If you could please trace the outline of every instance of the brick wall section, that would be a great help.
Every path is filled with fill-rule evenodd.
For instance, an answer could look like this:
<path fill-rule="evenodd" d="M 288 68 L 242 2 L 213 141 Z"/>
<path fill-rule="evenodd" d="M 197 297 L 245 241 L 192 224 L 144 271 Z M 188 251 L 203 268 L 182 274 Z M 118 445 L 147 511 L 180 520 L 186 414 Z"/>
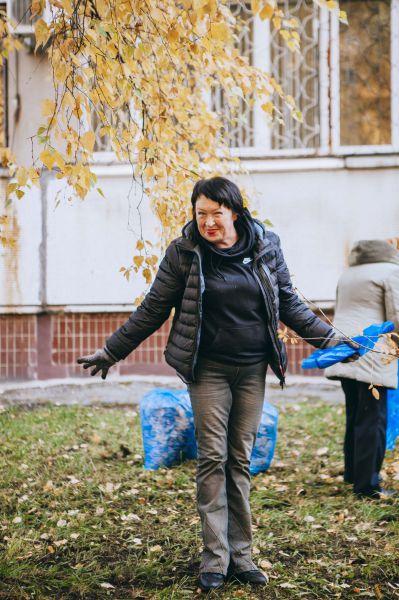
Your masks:
<path fill-rule="evenodd" d="M 84 376 L 90 376 L 76 362 L 77 357 L 90 353 L 103 345 L 106 338 L 126 320 L 128 314 L 119 313 L 83 314 L 70 313 L 68 314 L 8 315 L 0 316 L 0 380 L 19 380 L 42 379 Z M 163 353 L 171 324 L 167 322 L 124 361 L 117 364 L 114 368 L 120 375 L 139 374 L 175 374 L 165 362 Z M 301 341 L 297 344 L 288 344 L 289 365 L 288 374 L 317 375 L 321 373 L 316 370 L 303 370 L 300 366 L 302 360 L 312 352 L 312 347 Z"/>
<path fill-rule="evenodd" d="M 25 315 L 11 316 L 5 315 L 0 317 L 0 380 L 15 380 L 32 379 L 36 378 L 37 370 L 37 317 L 34 315 Z"/>

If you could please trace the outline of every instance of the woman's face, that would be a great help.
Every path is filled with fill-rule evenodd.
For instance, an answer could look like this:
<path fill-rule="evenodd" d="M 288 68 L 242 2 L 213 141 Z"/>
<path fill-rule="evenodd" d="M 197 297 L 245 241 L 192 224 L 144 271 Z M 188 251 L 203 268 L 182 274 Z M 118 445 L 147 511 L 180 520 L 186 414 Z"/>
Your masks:
<path fill-rule="evenodd" d="M 227 248 L 232 246 L 239 239 L 234 224 L 238 216 L 231 209 L 219 204 L 203 195 L 200 195 L 195 204 L 195 217 L 200 235 L 209 242 L 213 243 L 217 248 Z"/>

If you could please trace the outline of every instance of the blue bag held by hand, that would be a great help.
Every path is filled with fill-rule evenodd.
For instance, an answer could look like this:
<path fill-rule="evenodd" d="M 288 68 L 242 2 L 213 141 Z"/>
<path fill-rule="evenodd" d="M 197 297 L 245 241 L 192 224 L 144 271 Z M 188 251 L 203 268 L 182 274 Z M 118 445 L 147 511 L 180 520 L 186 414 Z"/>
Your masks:
<path fill-rule="evenodd" d="M 317 350 L 302 361 L 301 368 L 319 368 L 324 369 L 356 353 L 356 350 L 345 344 L 341 344 L 333 348 L 321 350 Z M 387 390 L 387 419 L 386 442 L 386 448 L 390 450 L 394 449 L 396 439 L 399 435 L 399 381 L 398 388 Z M 394 330 L 394 323 L 390 321 L 371 325 L 363 330 L 363 335 L 351 338 L 353 341 L 358 342 L 362 346 L 358 351 L 361 356 L 362 356 L 375 346 L 379 335 L 390 332 Z"/>
<path fill-rule="evenodd" d="M 196 444 L 194 434 L 194 427 L 192 410 L 188 392 L 183 390 L 154 389 L 143 397 L 140 403 L 140 414 L 144 451 L 144 469 L 157 469 L 163 467 L 170 467 L 180 463 L 186 459 L 192 459 L 196 457 Z"/>
<path fill-rule="evenodd" d="M 269 403 L 265 402 L 263 407 L 261 421 L 258 431 L 254 448 L 252 452 L 250 464 L 250 474 L 254 475 L 265 471 L 269 468 L 273 458 L 276 444 L 277 435 L 278 411 L 276 407 Z"/>
<path fill-rule="evenodd" d="M 351 356 L 357 352 L 362 356 L 373 348 L 378 339 L 379 335 L 388 333 L 394 330 L 394 323 L 390 321 L 371 325 L 363 330 L 363 334 L 350 338 L 355 342 L 359 343 L 362 346 L 357 350 L 343 343 L 333 348 L 322 349 L 314 351 L 311 355 L 302 361 L 301 367 L 306 369 L 317 368 L 324 369 Z"/>

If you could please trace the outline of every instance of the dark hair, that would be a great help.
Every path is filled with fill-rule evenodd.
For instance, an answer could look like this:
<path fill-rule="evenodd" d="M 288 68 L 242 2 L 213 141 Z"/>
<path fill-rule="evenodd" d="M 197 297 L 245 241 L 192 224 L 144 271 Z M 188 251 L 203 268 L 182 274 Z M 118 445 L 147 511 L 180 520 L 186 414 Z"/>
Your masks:
<path fill-rule="evenodd" d="M 194 212 L 197 199 L 202 195 L 230 209 L 234 212 L 241 216 L 244 210 L 243 199 L 240 191 L 237 185 L 224 177 L 217 176 L 207 179 L 199 180 L 194 186 L 191 198 L 192 207 Z"/>

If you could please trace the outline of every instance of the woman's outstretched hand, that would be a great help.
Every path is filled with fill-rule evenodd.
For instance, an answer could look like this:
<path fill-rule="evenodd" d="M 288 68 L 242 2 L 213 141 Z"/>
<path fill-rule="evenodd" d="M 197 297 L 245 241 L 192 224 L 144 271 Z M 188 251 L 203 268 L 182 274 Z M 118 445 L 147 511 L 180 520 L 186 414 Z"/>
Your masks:
<path fill-rule="evenodd" d="M 83 364 L 83 368 L 87 369 L 91 367 L 94 367 L 91 372 L 91 376 L 96 375 L 100 370 L 102 379 L 106 379 L 108 372 L 109 368 L 117 362 L 110 355 L 105 348 L 102 349 L 98 349 L 94 354 L 80 357 L 76 360 L 78 364 Z"/>
<path fill-rule="evenodd" d="M 330 338 L 324 346 L 324 348 L 333 348 L 341 344 L 345 344 L 352 348 L 359 351 L 360 345 L 352 340 L 348 337 L 337 335 L 335 335 L 331 338 Z M 360 358 L 360 355 L 357 351 L 356 353 L 348 357 L 340 362 L 346 363 L 355 362 Z"/>

